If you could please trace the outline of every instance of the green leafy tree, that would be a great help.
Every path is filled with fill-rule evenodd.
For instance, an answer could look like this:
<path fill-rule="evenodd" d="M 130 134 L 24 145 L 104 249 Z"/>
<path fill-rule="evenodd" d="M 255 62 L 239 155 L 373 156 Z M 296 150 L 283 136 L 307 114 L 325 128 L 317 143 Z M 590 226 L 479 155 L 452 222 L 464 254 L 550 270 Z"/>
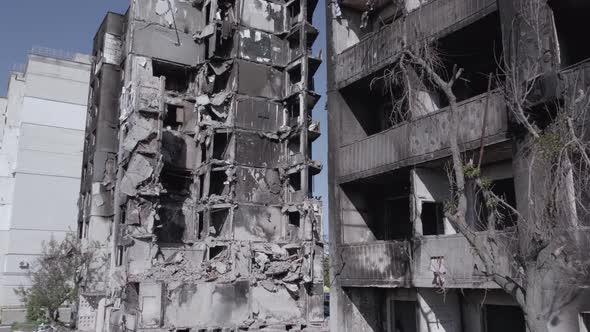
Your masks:
<path fill-rule="evenodd" d="M 32 322 L 41 322 L 60 323 L 59 308 L 73 302 L 77 299 L 79 286 L 83 278 L 83 274 L 88 272 L 95 251 L 83 247 L 81 241 L 73 234 L 68 234 L 61 242 L 53 239 L 43 244 L 43 248 L 41 256 L 31 270 L 28 276 L 31 282 L 31 287 L 21 287 L 15 290 L 27 307 L 27 319 Z"/>

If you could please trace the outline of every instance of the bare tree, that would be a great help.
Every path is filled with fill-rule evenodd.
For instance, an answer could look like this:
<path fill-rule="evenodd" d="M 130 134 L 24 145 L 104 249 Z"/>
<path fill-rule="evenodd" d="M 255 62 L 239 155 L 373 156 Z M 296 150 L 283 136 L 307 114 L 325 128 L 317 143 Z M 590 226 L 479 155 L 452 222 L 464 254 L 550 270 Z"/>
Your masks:
<path fill-rule="evenodd" d="M 577 77 L 569 76 L 560 80 L 556 98 L 535 103 L 534 89 L 545 71 L 546 43 L 543 32 L 551 22 L 545 0 L 519 0 L 514 2 L 519 14 L 514 23 L 516 34 L 529 36 L 525 38 L 510 37 L 509 54 L 499 67 L 504 69 L 495 74 L 511 117 L 522 127 L 515 163 L 526 177 L 527 186 L 525 196 L 518 208 L 507 203 L 505 199 L 494 194 L 490 187 L 490 182 L 481 175 L 481 164 L 464 158 L 459 135 L 460 113 L 453 87 L 462 76 L 463 70 L 456 65 L 450 75 L 442 75 L 436 50 L 425 38 L 413 45 L 406 45 L 392 69 L 382 78 L 391 81 L 391 85 L 402 86 L 404 102 L 411 99 L 417 88 L 409 78 L 409 72 L 420 73 L 421 87 L 428 86 L 441 93 L 447 101 L 450 120 L 448 135 L 451 154 L 451 170 L 449 178 L 453 188 L 453 199 L 447 206 L 446 217 L 467 240 L 484 265 L 482 272 L 515 300 L 523 311 L 528 331 L 543 332 L 560 311 L 575 299 L 582 284 L 587 283 L 590 275 L 589 241 L 590 157 L 586 125 L 590 107 L 590 88 L 581 84 Z M 476 196 L 481 197 L 488 213 L 475 215 L 484 220 L 476 220 L 480 227 L 474 227 L 474 221 L 468 218 L 469 205 L 478 200 Z M 503 212 L 508 211 L 518 217 L 512 229 L 499 229 L 496 224 L 503 218 Z M 509 263 L 517 275 L 507 275 L 504 262 Z"/>

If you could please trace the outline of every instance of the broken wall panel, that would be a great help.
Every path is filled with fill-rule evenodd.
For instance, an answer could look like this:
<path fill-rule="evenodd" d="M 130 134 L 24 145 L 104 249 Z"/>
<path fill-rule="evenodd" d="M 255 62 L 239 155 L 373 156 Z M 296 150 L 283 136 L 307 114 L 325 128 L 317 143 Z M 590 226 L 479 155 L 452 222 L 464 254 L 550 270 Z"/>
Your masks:
<path fill-rule="evenodd" d="M 204 57 L 204 48 L 195 42 L 192 35 L 156 25 L 151 25 L 148 23 L 136 22 L 134 26 L 133 37 L 131 42 L 131 46 L 133 53 L 144 56 L 172 62 L 189 66 L 195 66 L 203 61 Z"/>
<path fill-rule="evenodd" d="M 177 29 L 183 33 L 192 35 L 204 27 L 204 21 L 203 12 L 194 6 L 190 1 L 176 0 L 142 0 L 141 4 L 135 4 L 132 8 L 132 16 L 135 21 L 148 22 L 152 24 L 156 24 L 169 29 Z"/>
<path fill-rule="evenodd" d="M 238 282 L 234 284 L 223 284 L 207 283 L 191 285 L 186 284 L 170 290 L 171 295 L 168 303 L 165 308 L 166 322 L 172 326 L 195 326 L 195 321 L 200 323 L 195 327 L 203 328 L 211 325 L 229 326 L 237 326 L 242 324 L 249 319 L 251 311 L 249 305 L 249 299 L 250 295 L 248 282 Z"/>
<path fill-rule="evenodd" d="M 235 193 L 236 197 L 236 201 L 245 202 L 250 202 L 262 204 L 281 204 L 281 199 L 282 183 L 279 171 L 275 169 L 261 168 L 246 168 L 240 167 L 236 169 L 236 189 Z"/>
<path fill-rule="evenodd" d="M 262 97 L 274 100 L 279 100 L 283 98 L 284 94 L 284 83 L 283 73 L 272 67 L 266 66 L 245 61 L 236 61 L 235 65 L 237 65 L 237 78 L 238 82 L 237 91 L 238 93 L 255 97 Z"/>
<path fill-rule="evenodd" d="M 281 237 L 282 230 L 284 221 L 282 212 L 280 207 L 253 205 L 242 205 L 235 210 L 234 229 L 234 237 L 236 240 L 253 241 L 262 241 L 271 242 L 278 241 Z"/>
<path fill-rule="evenodd" d="M 279 34 L 288 30 L 285 26 L 285 6 L 277 3 L 269 2 L 262 0 L 243 0 L 241 10 L 240 16 L 242 24 L 248 27 L 272 33 Z"/>
<path fill-rule="evenodd" d="M 256 130 L 266 132 L 278 132 L 281 126 L 283 126 L 285 117 L 281 104 L 260 98 L 253 98 L 241 96 L 236 96 L 235 118 L 234 122 L 236 127 L 245 129 Z"/>
<path fill-rule="evenodd" d="M 236 132 L 236 149 L 235 162 L 239 164 L 249 166 L 275 168 L 279 165 L 282 149 L 280 142 L 256 133 L 242 132 Z"/>
<path fill-rule="evenodd" d="M 288 59 L 288 45 L 286 41 L 273 34 L 257 30 L 245 28 L 241 28 L 239 31 L 239 56 L 243 59 L 269 65 L 280 66 L 286 66 Z"/>

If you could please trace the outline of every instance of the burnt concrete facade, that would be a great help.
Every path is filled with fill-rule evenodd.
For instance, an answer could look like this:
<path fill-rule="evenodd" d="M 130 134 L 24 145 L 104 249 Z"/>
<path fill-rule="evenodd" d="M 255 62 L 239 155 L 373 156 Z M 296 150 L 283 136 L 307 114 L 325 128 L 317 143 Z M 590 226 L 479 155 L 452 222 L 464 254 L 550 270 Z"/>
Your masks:
<path fill-rule="evenodd" d="M 500 70 L 502 58 L 512 56 L 513 35 L 527 42 L 531 34 L 518 25 L 517 1 L 507 0 L 355 1 L 326 1 L 328 57 L 329 178 L 330 270 L 331 278 L 330 331 L 429 331 L 526 331 L 523 316 L 515 301 L 502 291 L 481 272 L 482 263 L 464 237 L 456 231 L 444 216 L 445 202 L 451 201 L 452 189 L 445 166 L 450 156 L 448 132 L 450 118 L 448 108 L 440 94 L 416 85 L 413 95 L 408 99 L 403 117 L 394 116 L 391 111 L 396 96 L 395 87 L 383 85 L 383 78 L 397 61 L 404 47 L 421 38 L 432 40 L 441 55 L 440 67 L 441 73 L 451 73 L 455 64 L 464 69 L 465 82 L 455 87 L 460 114 L 459 142 L 467 159 L 477 160 L 482 144 L 485 150 L 481 171 L 492 182 L 494 191 L 518 208 L 525 206 L 528 171 L 520 164 L 522 140 L 507 107 L 502 91 L 487 78 Z M 573 20 L 589 18 L 590 8 L 584 2 L 569 1 L 539 1 L 542 15 L 547 15 L 549 24 L 543 27 L 544 68 L 550 79 L 539 80 L 538 95 L 554 99 L 555 81 L 578 79 L 586 86 L 590 53 L 586 47 L 577 45 L 572 35 Z M 562 309 L 549 331 L 585 331 L 589 306 L 588 293 Z M 518 278 L 518 273 L 510 263 L 499 261 L 503 275 Z M 476 220 L 477 211 L 470 211 L 469 218 Z M 505 223 L 512 224 L 507 213 Z"/>
<path fill-rule="evenodd" d="M 320 97 L 314 92 L 313 77 L 321 61 L 310 52 L 318 32 L 311 22 L 315 1 L 210 0 L 201 1 L 151 0 L 132 2 L 126 15 L 108 13 L 96 36 L 80 201 L 79 234 L 91 246 L 101 243 L 91 276 L 83 286 L 78 307 L 79 329 L 86 331 L 160 330 L 223 331 L 316 331 L 323 325 L 323 256 L 321 202 L 313 198 L 313 176 L 321 172 L 321 165 L 311 159 L 311 144 L 319 135 L 319 124 L 311 121 L 311 110 Z"/>

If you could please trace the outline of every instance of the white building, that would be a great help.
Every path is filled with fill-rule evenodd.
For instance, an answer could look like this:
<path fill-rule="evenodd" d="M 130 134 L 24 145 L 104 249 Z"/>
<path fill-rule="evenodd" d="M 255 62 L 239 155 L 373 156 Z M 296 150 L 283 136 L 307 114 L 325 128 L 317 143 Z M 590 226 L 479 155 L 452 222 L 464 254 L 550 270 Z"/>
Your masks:
<path fill-rule="evenodd" d="M 43 242 L 51 238 L 60 239 L 68 232 L 76 230 L 77 211 L 86 116 L 90 67 L 90 58 L 84 55 L 68 55 L 43 49 L 37 49 L 30 53 L 24 72 L 14 72 L 10 75 L 7 98 L 0 98 L 0 320 L 0 330 L 15 321 L 23 321 L 25 312 L 13 289 L 28 283 L 27 272 L 35 263 L 36 257 L 40 254 Z"/>

